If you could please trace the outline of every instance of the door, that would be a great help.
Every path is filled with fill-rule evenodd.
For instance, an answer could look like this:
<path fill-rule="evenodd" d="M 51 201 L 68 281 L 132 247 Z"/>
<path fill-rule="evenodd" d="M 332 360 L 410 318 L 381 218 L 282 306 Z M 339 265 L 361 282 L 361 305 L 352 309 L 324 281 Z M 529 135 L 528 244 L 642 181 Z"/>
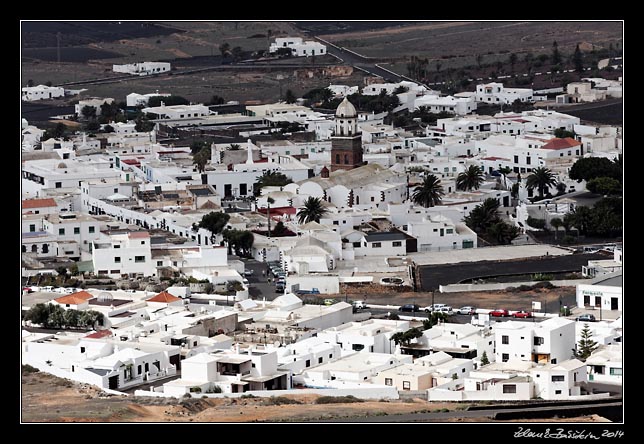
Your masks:
<path fill-rule="evenodd" d="M 611 310 L 618 310 L 618 298 L 616 297 L 612 297 L 611 300 Z"/>
<path fill-rule="evenodd" d="M 116 390 L 118 387 L 118 380 L 119 376 L 117 375 L 113 376 L 108 379 L 108 388 L 114 390 Z"/>
<path fill-rule="evenodd" d="M 225 184 L 224 187 L 224 197 L 231 197 L 232 195 L 232 184 Z"/>

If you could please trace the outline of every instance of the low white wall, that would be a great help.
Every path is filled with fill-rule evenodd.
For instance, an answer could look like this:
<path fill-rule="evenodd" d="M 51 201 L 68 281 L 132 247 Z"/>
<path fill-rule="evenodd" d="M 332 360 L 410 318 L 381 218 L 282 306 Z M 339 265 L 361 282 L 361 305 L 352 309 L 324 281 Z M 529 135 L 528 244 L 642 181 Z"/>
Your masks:
<path fill-rule="evenodd" d="M 292 288 L 294 285 L 299 284 L 299 288 L 303 290 L 311 290 L 317 287 L 321 294 L 339 294 L 339 278 L 336 276 L 295 275 L 292 275 L 287 278 L 288 285 Z"/>
<path fill-rule="evenodd" d="M 399 399 L 398 390 L 394 387 L 388 387 L 377 386 L 373 387 L 338 389 L 308 389 L 286 390 L 258 391 L 248 391 L 244 393 L 225 393 L 213 394 L 203 393 L 193 394 L 193 397 L 198 398 L 205 396 L 212 398 L 239 398 L 245 395 L 251 395 L 259 397 L 270 397 L 287 395 L 312 394 L 327 396 L 346 396 L 351 395 L 360 399 L 390 399 L 394 400 Z M 136 390 L 134 396 L 170 397 L 174 397 L 171 395 L 143 390 Z"/>

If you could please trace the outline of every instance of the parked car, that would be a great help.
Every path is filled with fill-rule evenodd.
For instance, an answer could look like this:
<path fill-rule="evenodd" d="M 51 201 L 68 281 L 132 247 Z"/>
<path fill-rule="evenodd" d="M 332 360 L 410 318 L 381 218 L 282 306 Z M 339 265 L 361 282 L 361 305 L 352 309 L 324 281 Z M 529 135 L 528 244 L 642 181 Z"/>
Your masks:
<path fill-rule="evenodd" d="M 246 270 L 245 270 L 243 274 L 247 277 L 253 275 L 254 271 L 252 269 L 248 269 Z"/>
<path fill-rule="evenodd" d="M 441 308 L 446 306 L 446 304 L 434 304 L 423 308 L 422 310 L 427 313 L 434 311 L 440 311 Z"/>
<path fill-rule="evenodd" d="M 532 318 L 533 316 L 534 315 L 530 312 L 526 312 L 528 311 L 521 310 L 521 311 L 514 312 L 512 316 L 515 318 Z"/>
<path fill-rule="evenodd" d="M 32 293 L 34 290 L 30 287 L 26 286 L 28 287 L 23 287 L 23 292 L 30 293 Z"/>
<path fill-rule="evenodd" d="M 279 293 L 283 293 L 285 289 L 285 284 L 283 283 L 278 283 L 276 286 L 276 292 Z"/>
<path fill-rule="evenodd" d="M 509 314 L 508 310 L 502 309 L 495 309 L 489 313 L 490 316 L 495 317 L 507 317 L 510 315 Z"/>
<path fill-rule="evenodd" d="M 585 322 L 595 322 L 596 320 L 595 316 L 592 314 L 583 314 L 576 318 L 576 321 Z"/>
<path fill-rule="evenodd" d="M 353 301 L 353 305 L 355 309 L 359 310 L 368 308 L 365 302 L 365 301 L 360 300 L 358 301 Z"/>
<path fill-rule="evenodd" d="M 421 308 L 419 305 L 415 304 L 405 304 L 399 308 L 399 311 L 404 312 L 418 312 L 422 309 Z"/>
<path fill-rule="evenodd" d="M 454 315 L 453 310 L 451 306 L 444 306 L 442 307 L 441 307 L 436 310 L 437 312 L 444 313 L 448 315 Z"/>
<path fill-rule="evenodd" d="M 464 306 L 455 311 L 458 312 L 456 313 L 463 315 L 472 315 L 476 313 L 476 308 L 471 306 Z"/>
<path fill-rule="evenodd" d="M 329 306 L 334 304 L 338 302 L 336 299 L 324 299 L 324 305 Z"/>
<path fill-rule="evenodd" d="M 245 278 L 243 278 L 242 281 L 243 284 L 248 287 L 249 285 L 249 281 Z"/>
<path fill-rule="evenodd" d="M 43 292 L 54 292 L 54 287 L 52 286 L 45 286 L 41 288 L 42 293 Z"/>
<path fill-rule="evenodd" d="M 311 290 L 299 289 L 294 293 L 298 295 L 316 294 L 320 294 L 320 292 L 318 288 L 312 288 Z"/>

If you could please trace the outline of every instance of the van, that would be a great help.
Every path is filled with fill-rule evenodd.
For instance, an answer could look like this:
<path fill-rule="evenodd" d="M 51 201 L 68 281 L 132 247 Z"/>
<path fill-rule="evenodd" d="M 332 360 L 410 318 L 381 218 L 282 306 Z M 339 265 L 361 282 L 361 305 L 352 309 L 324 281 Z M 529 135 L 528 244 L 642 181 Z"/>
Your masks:
<path fill-rule="evenodd" d="M 46 287 L 42 287 L 41 290 L 43 292 L 54 292 L 54 287 L 52 286 L 44 286 Z"/>
<path fill-rule="evenodd" d="M 368 308 L 365 302 L 366 301 L 358 300 L 360 301 L 355 301 L 354 300 L 353 305 L 357 310 L 366 309 Z"/>

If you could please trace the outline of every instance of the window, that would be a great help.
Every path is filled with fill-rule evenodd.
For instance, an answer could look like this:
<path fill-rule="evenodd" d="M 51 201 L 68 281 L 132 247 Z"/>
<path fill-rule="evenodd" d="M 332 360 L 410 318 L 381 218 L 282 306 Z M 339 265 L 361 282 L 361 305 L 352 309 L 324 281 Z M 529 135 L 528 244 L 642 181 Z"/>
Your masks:
<path fill-rule="evenodd" d="M 408 381 L 403 381 L 403 390 L 410 390 L 410 382 Z"/>
<path fill-rule="evenodd" d="M 321 364 L 323 363 L 323 358 L 321 357 L 318 358 L 318 363 Z"/>
<path fill-rule="evenodd" d="M 31 232 L 35 232 L 35 224 L 30 224 L 29 227 L 29 231 Z"/>
<path fill-rule="evenodd" d="M 530 157 L 526 157 L 526 164 L 529 165 L 531 164 L 531 159 Z"/>
<path fill-rule="evenodd" d="M 503 335 L 502 338 L 502 344 L 506 344 L 505 345 L 509 344 L 509 336 L 505 335 Z"/>
<path fill-rule="evenodd" d="M 551 381 L 554 382 L 563 382 L 565 381 L 565 377 L 562 375 L 554 375 L 551 377 Z"/>
<path fill-rule="evenodd" d="M 400 247 L 402 246 L 402 242 L 400 241 L 394 241 L 392 244 L 393 247 Z"/>
<path fill-rule="evenodd" d="M 335 158 L 335 162 L 336 164 L 340 164 L 340 155 L 338 154 L 336 154 Z"/>
<path fill-rule="evenodd" d="M 354 242 L 352 243 L 353 247 L 358 248 L 362 247 L 361 246 L 361 243 L 359 242 Z"/>
<path fill-rule="evenodd" d="M 110 270 L 110 274 L 120 274 L 120 271 L 118 270 Z"/>
<path fill-rule="evenodd" d="M 80 351 L 81 353 L 85 353 L 85 347 L 80 347 Z"/>
<path fill-rule="evenodd" d="M 308 368 L 309 366 L 310 368 L 311 363 L 310 365 L 310 360 L 306 360 L 305 366 Z"/>
<path fill-rule="evenodd" d="M 446 229 L 446 234 L 453 234 L 453 229 Z"/>
<path fill-rule="evenodd" d="M 502 362 L 507 362 L 509 359 L 509 354 L 505 353 L 503 353 L 502 356 Z"/>
<path fill-rule="evenodd" d="M 163 265 L 163 262 L 161 261 L 157 261 L 156 264 L 157 267 L 159 267 Z"/>
<path fill-rule="evenodd" d="M 55 188 L 62 188 L 62 182 L 55 182 Z"/>
<path fill-rule="evenodd" d="M 58 233 L 60 235 L 65 235 L 65 229 L 63 228 L 59 228 Z"/>
<path fill-rule="evenodd" d="M 364 344 L 353 344 L 352 346 L 352 350 L 356 351 L 360 351 L 364 349 Z"/>
<path fill-rule="evenodd" d="M 543 345 L 544 343 L 544 338 L 542 337 L 534 337 L 534 340 L 533 345 L 537 346 L 539 345 Z"/>
<path fill-rule="evenodd" d="M 115 263 L 121 263 L 121 257 L 115 257 L 114 260 Z"/>
<path fill-rule="evenodd" d="M 371 202 L 374 202 L 375 200 L 373 196 L 370 198 Z"/>
<path fill-rule="evenodd" d="M 503 393 L 506 394 L 515 394 L 516 392 L 516 384 L 504 384 L 503 387 Z"/>
<path fill-rule="evenodd" d="M 74 227 L 73 231 L 75 235 L 76 234 L 80 234 L 80 227 Z"/>
<path fill-rule="evenodd" d="M 120 244 L 114 244 L 113 247 L 114 249 L 118 249 L 120 248 Z"/>
<path fill-rule="evenodd" d="M 141 245 L 145 245 L 145 241 L 140 241 L 140 243 Z"/>
<path fill-rule="evenodd" d="M 381 248 L 381 243 L 379 242 L 376 242 L 372 243 L 372 248 Z"/>
<path fill-rule="evenodd" d="M 515 164 L 520 162 L 519 161 L 518 155 L 515 155 L 514 158 L 514 162 Z"/>
<path fill-rule="evenodd" d="M 391 386 L 393 385 L 393 381 L 392 378 L 385 378 L 385 385 Z"/>
<path fill-rule="evenodd" d="M 333 225 L 339 225 L 339 221 L 333 221 Z"/>
<path fill-rule="evenodd" d="M 562 391 L 560 390 L 555 390 L 555 394 L 558 395 L 562 393 Z"/>
<path fill-rule="evenodd" d="M 614 376 L 622 376 L 622 368 L 610 368 L 609 373 Z"/>
<path fill-rule="evenodd" d="M 141 263 L 145 262 L 145 256 L 135 256 L 135 263 Z"/>
<path fill-rule="evenodd" d="M 333 358 L 333 354 L 329 354 L 329 359 L 332 359 Z"/>

